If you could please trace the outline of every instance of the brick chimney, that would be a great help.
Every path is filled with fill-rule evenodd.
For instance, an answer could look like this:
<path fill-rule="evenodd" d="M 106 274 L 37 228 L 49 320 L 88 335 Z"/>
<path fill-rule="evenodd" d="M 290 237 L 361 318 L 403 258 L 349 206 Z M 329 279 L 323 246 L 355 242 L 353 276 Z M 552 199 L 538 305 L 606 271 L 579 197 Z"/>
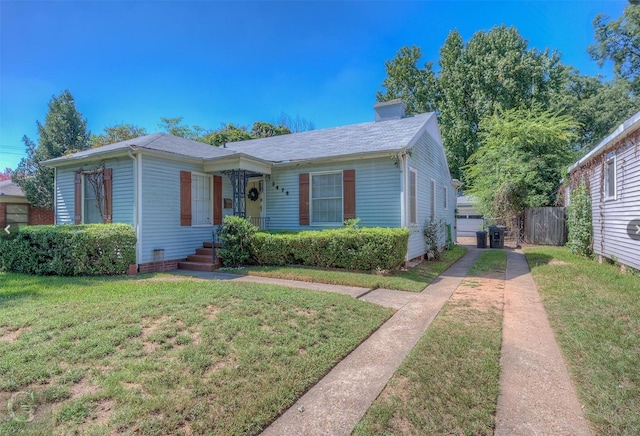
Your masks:
<path fill-rule="evenodd" d="M 405 116 L 406 105 L 402 99 L 395 99 L 389 101 L 374 103 L 375 119 L 376 122 L 404 118 Z"/>

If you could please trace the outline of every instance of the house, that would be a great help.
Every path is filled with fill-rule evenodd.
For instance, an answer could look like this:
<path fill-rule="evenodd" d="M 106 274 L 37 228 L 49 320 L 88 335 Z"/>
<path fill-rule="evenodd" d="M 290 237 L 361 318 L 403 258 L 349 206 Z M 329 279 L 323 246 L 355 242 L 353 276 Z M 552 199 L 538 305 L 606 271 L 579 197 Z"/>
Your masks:
<path fill-rule="evenodd" d="M 457 196 L 457 210 L 456 219 L 457 235 L 461 237 L 476 237 L 476 232 L 479 231 L 484 230 L 484 217 L 477 209 L 474 204 L 474 198 L 466 195 Z"/>
<path fill-rule="evenodd" d="M 9 225 L 9 230 L 16 229 L 21 226 L 30 225 L 35 225 L 54 224 L 54 218 L 53 210 L 34 207 L 29 202 L 20 186 L 11 180 L 0 181 L 0 230 L 4 230 Z"/>
<path fill-rule="evenodd" d="M 459 182 L 451 179 L 440 135 L 435 113 L 405 116 L 403 101 L 397 100 L 374 105 L 376 121 L 346 126 L 232 143 L 217 147 L 161 133 L 149 135 L 50 160 L 45 163 L 55 169 L 55 219 L 57 224 L 100 222 L 120 222 L 132 224 L 137 234 L 137 261 L 140 272 L 175 268 L 187 258 L 194 262 L 207 262 L 211 255 L 202 248 L 203 241 L 211 241 L 216 227 L 226 215 L 245 216 L 261 228 L 295 230 L 317 230 L 339 227 L 348 219 L 359 218 L 361 227 L 406 227 L 411 230 L 406 260 L 423 256 L 427 250 L 423 235 L 425 221 L 442 219 L 455 230 L 455 204 Z M 180 265 L 186 268 L 200 266 L 187 262 Z"/>
<path fill-rule="evenodd" d="M 614 132 L 605 138 L 592 150 L 568 169 L 569 189 L 578 185 L 582 179 L 586 180 L 592 203 L 593 251 L 602 258 L 611 259 L 640 270 L 640 234 L 636 225 L 640 225 L 640 111 L 617 127 Z"/>

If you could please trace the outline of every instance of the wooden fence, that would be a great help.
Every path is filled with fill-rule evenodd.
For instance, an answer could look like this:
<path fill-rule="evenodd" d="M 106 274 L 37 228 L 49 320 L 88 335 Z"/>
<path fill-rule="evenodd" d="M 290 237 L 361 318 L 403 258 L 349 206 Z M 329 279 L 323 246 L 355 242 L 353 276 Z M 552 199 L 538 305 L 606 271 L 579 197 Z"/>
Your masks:
<path fill-rule="evenodd" d="M 541 207 L 537 208 L 529 208 L 525 210 L 524 223 L 524 241 L 533 244 L 563 246 L 567 241 L 566 211 L 564 207 Z"/>

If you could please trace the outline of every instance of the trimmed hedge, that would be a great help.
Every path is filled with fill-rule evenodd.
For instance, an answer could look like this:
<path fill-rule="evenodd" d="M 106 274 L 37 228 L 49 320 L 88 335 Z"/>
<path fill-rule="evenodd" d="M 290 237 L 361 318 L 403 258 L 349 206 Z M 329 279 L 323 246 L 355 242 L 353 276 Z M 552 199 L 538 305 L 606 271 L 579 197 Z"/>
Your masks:
<path fill-rule="evenodd" d="M 392 228 L 364 228 L 351 227 L 332 230 L 314 231 L 305 231 L 295 234 L 281 234 L 257 233 L 252 236 L 251 255 L 250 259 L 255 263 L 261 265 L 281 265 L 300 264 L 308 266 L 334 268 L 341 268 L 357 270 L 395 269 L 403 263 L 407 250 L 409 234 L 408 229 Z"/>
<path fill-rule="evenodd" d="M 125 224 L 93 224 L 89 225 L 30 226 L 21 228 L 18 233 L 0 239 L 0 270 L 27 274 L 72 276 L 87 275 L 110 275 L 126 273 L 129 265 L 136 262 L 135 254 L 136 236 L 132 227 Z"/>

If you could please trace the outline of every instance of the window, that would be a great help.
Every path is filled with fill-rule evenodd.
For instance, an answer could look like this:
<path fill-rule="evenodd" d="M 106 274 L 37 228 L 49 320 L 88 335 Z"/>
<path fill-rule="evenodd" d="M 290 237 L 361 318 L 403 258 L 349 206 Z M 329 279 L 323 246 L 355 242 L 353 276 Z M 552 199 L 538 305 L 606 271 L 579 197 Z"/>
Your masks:
<path fill-rule="evenodd" d="M 446 211 L 448 208 L 448 193 L 447 186 L 443 186 L 443 207 Z"/>
<path fill-rule="evenodd" d="M 29 219 L 28 220 L 29 212 L 29 204 L 6 204 L 6 225 L 10 225 L 15 228 L 28 225 Z"/>
<path fill-rule="evenodd" d="M 409 216 L 409 220 L 410 224 L 417 224 L 417 170 L 410 168 L 409 171 L 409 179 L 408 188 L 409 196 L 408 200 Z"/>
<path fill-rule="evenodd" d="M 192 173 L 191 178 L 192 225 L 212 225 L 212 210 L 211 187 L 211 176 Z"/>
<path fill-rule="evenodd" d="M 100 172 L 90 173 L 84 173 L 83 184 L 83 223 L 88 224 L 103 223 L 104 205 L 104 190 L 103 175 L 101 171 Z"/>
<path fill-rule="evenodd" d="M 604 193 L 605 199 L 616 199 L 616 159 L 614 153 L 609 153 L 606 157 L 604 169 Z"/>
<path fill-rule="evenodd" d="M 311 174 L 311 220 L 312 224 L 342 224 L 343 220 L 343 172 L 338 173 L 316 174 Z"/>
<path fill-rule="evenodd" d="M 435 221 L 435 217 L 436 191 L 436 184 L 434 179 L 431 179 L 430 182 L 431 199 L 430 202 L 430 219 L 432 222 Z"/>

